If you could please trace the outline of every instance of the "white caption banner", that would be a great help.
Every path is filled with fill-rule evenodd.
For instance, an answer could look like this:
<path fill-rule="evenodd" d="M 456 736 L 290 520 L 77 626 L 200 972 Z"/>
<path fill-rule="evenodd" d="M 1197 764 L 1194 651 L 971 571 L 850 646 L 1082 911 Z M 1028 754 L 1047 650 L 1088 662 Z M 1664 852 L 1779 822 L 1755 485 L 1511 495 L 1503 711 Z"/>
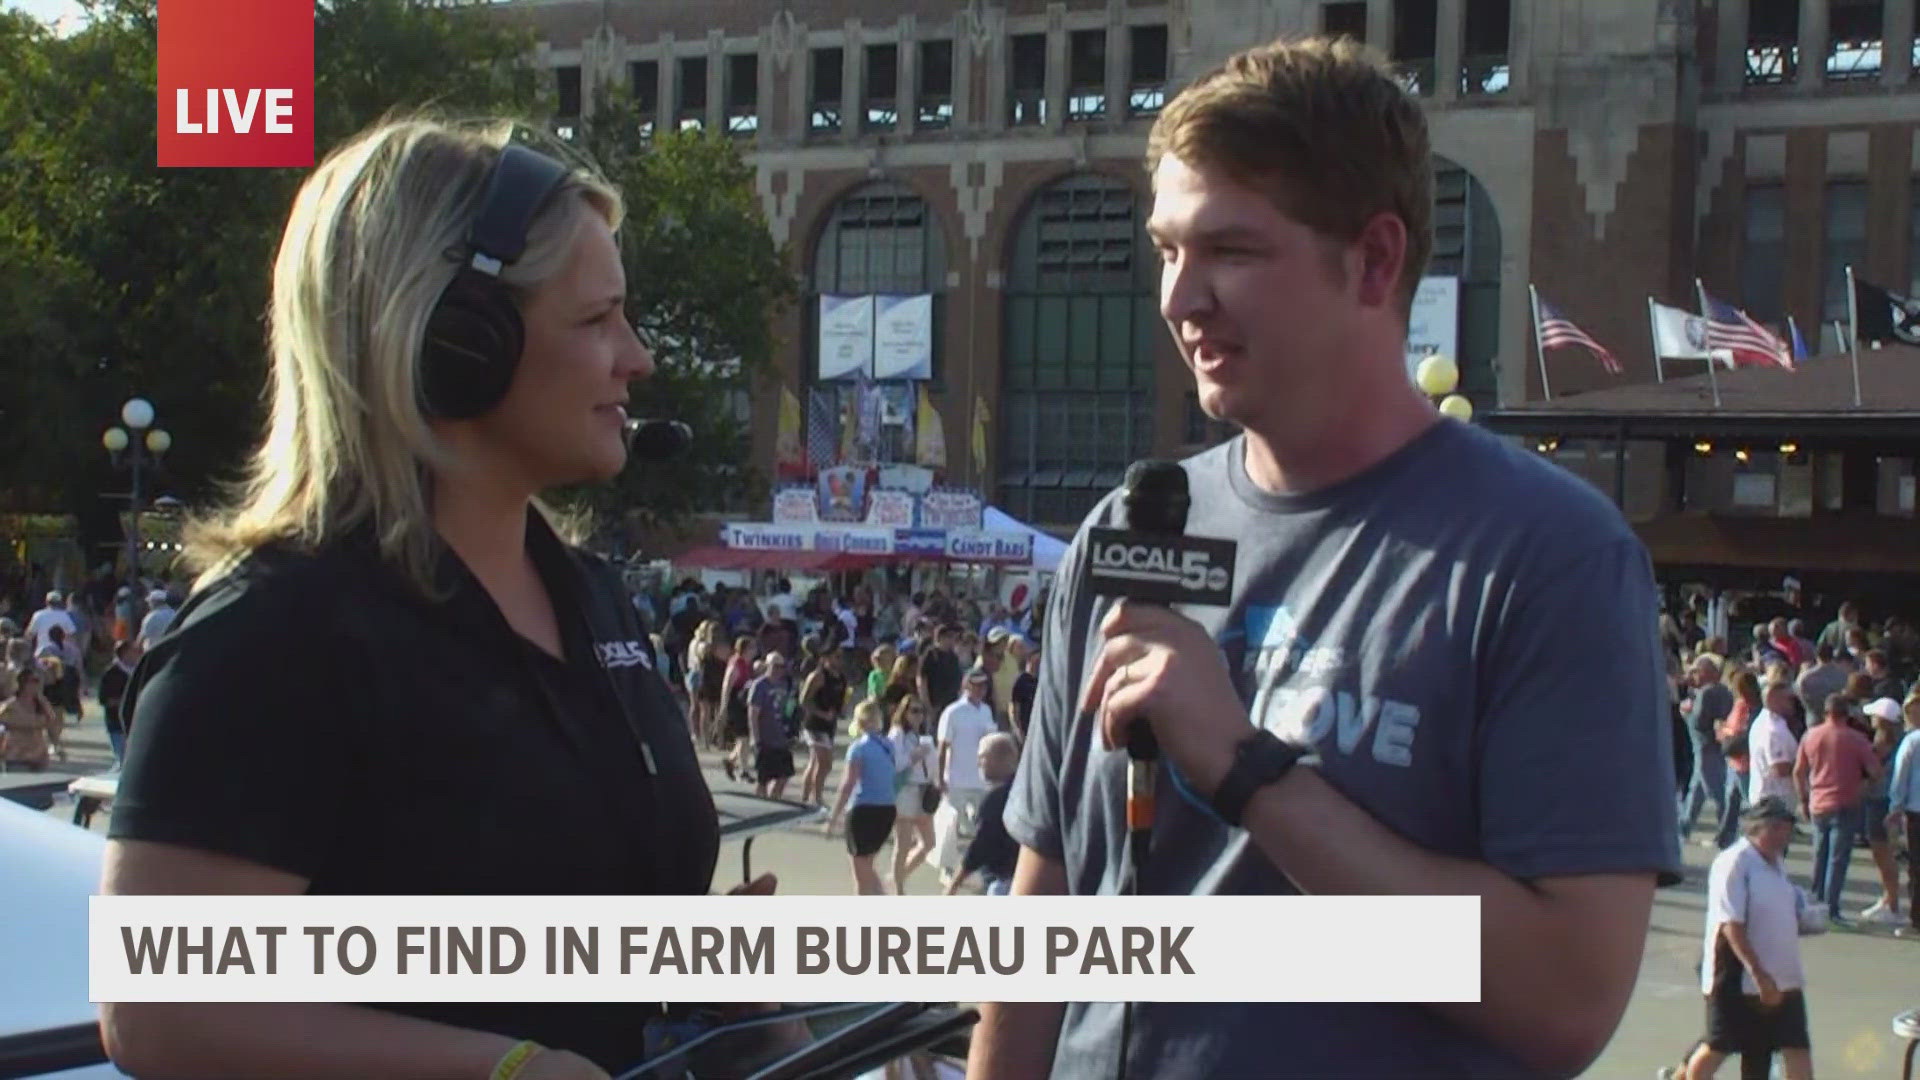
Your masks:
<path fill-rule="evenodd" d="M 137 1002 L 550 1002 L 1059 1001 L 1466 1002 L 1480 994 L 1480 918 L 1478 897 L 793 897 L 91 897 L 90 986 L 92 1001 Z"/>

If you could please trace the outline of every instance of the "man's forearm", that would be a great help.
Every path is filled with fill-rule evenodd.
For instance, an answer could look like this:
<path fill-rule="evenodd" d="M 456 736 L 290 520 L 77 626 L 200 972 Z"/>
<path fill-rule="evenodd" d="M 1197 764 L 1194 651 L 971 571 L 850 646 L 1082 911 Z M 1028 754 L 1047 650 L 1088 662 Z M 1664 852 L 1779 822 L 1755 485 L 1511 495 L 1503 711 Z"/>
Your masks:
<path fill-rule="evenodd" d="M 1722 926 L 1722 931 L 1735 955 L 1757 981 L 1772 979 L 1760 961 L 1742 922 L 1724 922 Z"/>
<path fill-rule="evenodd" d="M 427 1080 L 456 1077 L 485 1077 L 516 1040 L 504 1036 L 464 1029 L 384 1011 L 352 1005 L 288 1003 L 202 1004 L 140 1003 L 105 1007 L 103 1031 L 110 1052 L 122 1070 L 148 1079 L 280 1076 L 288 1080 L 344 1076 L 373 1076 Z"/>
<path fill-rule="evenodd" d="M 1598 909 L 1588 891 L 1573 886 L 1604 879 L 1562 879 L 1554 890 L 1521 882 L 1484 863 L 1439 855 L 1414 845 L 1380 823 L 1310 768 L 1298 767 L 1278 783 L 1260 790 L 1248 805 L 1243 820 L 1257 846 L 1303 893 L 1326 895 L 1476 895 L 1482 898 L 1482 996 L 1478 1003 L 1434 1004 L 1433 1009 L 1542 1071 L 1572 1075 L 1585 1067 L 1611 1037 L 1630 997 L 1651 912 L 1654 877 L 1648 873 L 1643 894 L 1636 884 L 1623 887 Z"/>
<path fill-rule="evenodd" d="M 1050 1074 L 1066 1006 L 1061 1002 L 1036 1003 L 984 1003 L 980 1006 L 981 1018 L 971 1035 L 967 1071 L 967 1080 L 1038 1080 Z M 1064 867 L 1023 846 L 1020 853 L 1010 891 L 1012 895 L 1063 895 L 1068 889 Z"/>

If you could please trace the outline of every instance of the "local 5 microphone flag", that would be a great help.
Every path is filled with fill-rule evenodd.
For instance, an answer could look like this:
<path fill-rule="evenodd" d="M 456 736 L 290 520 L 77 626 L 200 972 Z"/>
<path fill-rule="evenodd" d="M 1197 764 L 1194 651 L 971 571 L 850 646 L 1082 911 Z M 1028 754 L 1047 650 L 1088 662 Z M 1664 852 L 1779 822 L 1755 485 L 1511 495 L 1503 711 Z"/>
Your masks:
<path fill-rule="evenodd" d="M 89 899 L 90 999 L 96 1002 L 885 1002 L 889 1001 L 1472 1002 L 1481 997 L 1481 905 L 1479 897 L 1131 896 L 791 896 L 611 897 L 96 896 Z"/>
<path fill-rule="evenodd" d="M 159 167 L 311 167 L 314 162 L 314 5 L 312 0 L 158 0 L 158 159 Z"/>

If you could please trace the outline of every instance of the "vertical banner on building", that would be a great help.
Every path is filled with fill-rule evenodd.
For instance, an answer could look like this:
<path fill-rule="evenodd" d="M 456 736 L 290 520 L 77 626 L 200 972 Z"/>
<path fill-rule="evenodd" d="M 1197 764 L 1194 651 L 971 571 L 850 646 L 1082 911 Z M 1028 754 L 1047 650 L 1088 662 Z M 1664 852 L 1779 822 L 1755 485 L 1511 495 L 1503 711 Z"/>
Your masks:
<path fill-rule="evenodd" d="M 932 295 L 882 295 L 875 298 L 874 376 L 882 380 L 896 379 L 927 380 L 932 379 L 933 339 L 933 310 Z"/>
<path fill-rule="evenodd" d="M 823 295 L 819 297 L 819 380 L 850 379 L 860 375 L 871 376 L 874 359 L 874 297 L 870 295 L 851 296 Z"/>
<path fill-rule="evenodd" d="M 1405 357 L 1409 380 L 1414 382 L 1420 361 L 1430 355 L 1444 355 L 1461 364 L 1457 348 L 1457 334 L 1460 309 L 1460 285 L 1458 277 L 1430 276 L 1422 278 L 1413 301 L 1409 319 Z"/>
<path fill-rule="evenodd" d="M 973 472 L 976 479 L 984 477 L 987 464 L 988 445 L 991 416 L 989 408 L 983 396 L 977 396 L 974 406 L 971 443 Z"/>
<path fill-rule="evenodd" d="M 939 413 L 932 403 L 929 392 L 925 387 L 920 387 L 918 397 L 918 412 L 916 448 L 915 458 L 918 464 L 929 469 L 942 470 L 946 469 L 947 459 L 943 423 Z"/>

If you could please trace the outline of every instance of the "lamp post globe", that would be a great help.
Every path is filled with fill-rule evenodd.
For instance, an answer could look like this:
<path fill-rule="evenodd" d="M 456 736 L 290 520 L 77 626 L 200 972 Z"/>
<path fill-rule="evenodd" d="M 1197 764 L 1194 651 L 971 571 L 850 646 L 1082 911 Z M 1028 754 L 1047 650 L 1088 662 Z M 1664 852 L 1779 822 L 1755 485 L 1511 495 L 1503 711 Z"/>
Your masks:
<path fill-rule="evenodd" d="M 117 455 L 122 452 L 128 447 L 130 440 L 128 433 L 122 428 L 115 426 L 108 429 L 102 433 L 101 440 L 102 445 L 109 453 Z"/>
<path fill-rule="evenodd" d="M 125 402 L 121 411 L 121 417 L 128 427 L 138 430 L 144 430 L 152 425 L 155 414 L 154 406 L 145 399 L 136 397 Z"/>
<path fill-rule="evenodd" d="M 155 429 L 148 432 L 145 438 L 145 443 L 148 450 L 156 456 L 165 454 L 171 447 L 171 434 L 163 429 Z"/>

